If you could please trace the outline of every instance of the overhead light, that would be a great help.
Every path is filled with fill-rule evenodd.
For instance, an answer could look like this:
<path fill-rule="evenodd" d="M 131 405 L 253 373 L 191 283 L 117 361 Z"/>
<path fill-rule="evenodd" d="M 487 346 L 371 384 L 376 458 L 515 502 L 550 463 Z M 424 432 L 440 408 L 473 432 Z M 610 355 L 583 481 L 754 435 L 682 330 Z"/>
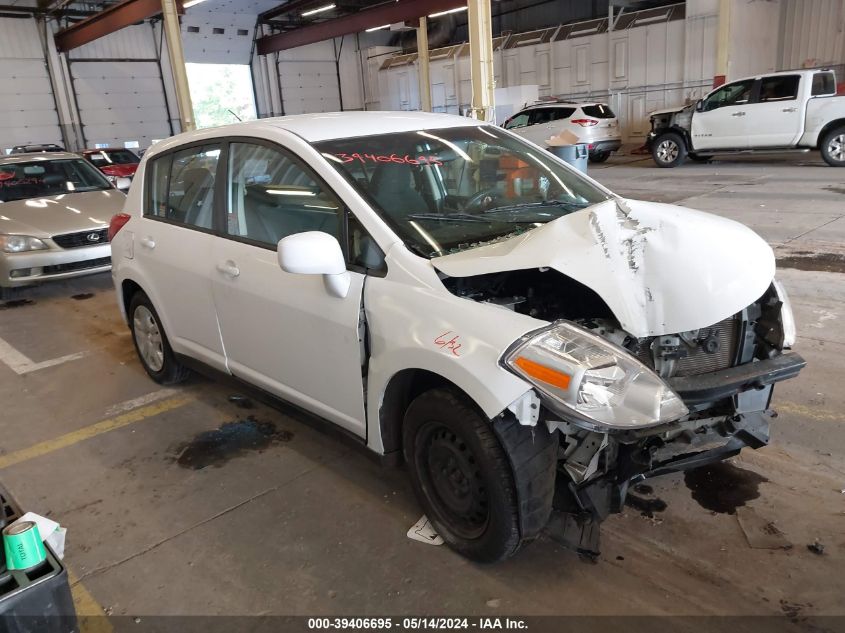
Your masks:
<path fill-rule="evenodd" d="M 331 10 L 336 8 L 336 4 L 332 3 L 327 5 L 314 9 L 306 11 L 301 14 L 302 17 L 306 17 L 323 12 Z"/>
<path fill-rule="evenodd" d="M 435 13 L 427 16 L 429 18 L 434 18 L 449 14 L 461 12 L 466 10 L 469 8 L 466 6 L 462 6 L 457 8 L 456 8 Z"/>
<path fill-rule="evenodd" d="M 189 1 L 183 3 L 183 8 L 189 8 L 198 4 L 205 1 L 206 0 L 187 0 Z"/>
<path fill-rule="evenodd" d="M 367 29 L 366 28 L 366 32 L 372 32 L 384 29 L 390 28 L 391 24 L 387 24 L 385 25 L 384 25 Z"/>

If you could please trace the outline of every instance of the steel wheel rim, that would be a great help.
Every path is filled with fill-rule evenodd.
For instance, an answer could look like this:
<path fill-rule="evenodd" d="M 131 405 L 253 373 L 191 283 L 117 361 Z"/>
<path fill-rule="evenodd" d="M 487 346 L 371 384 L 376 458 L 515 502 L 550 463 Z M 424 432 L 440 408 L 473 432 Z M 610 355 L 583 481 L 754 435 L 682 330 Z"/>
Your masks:
<path fill-rule="evenodd" d="M 136 308 L 133 318 L 133 333 L 139 354 L 147 367 L 154 372 L 159 372 L 164 366 L 164 353 L 162 335 L 155 318 L 150 310 L 145 306 L 141 305 Z"/>
<path fill-rule="evenodd" d="M 833 137 L 828 144 L 828 153 L 835 161 L 841 162 L 845 161 L 845 134 L 840 134 L 840 135 Z"/>
<path fill-rule="evenodd" d="M 452 430 L 437 422 L 429 422 L 420 429 L 417 438 L 417 454 L 424 491 L 442 522 L 447 523 L 451 531 L 461 538 L 470 540 L 478 538 L 485 532 L 490 518 L 490 502 L 478 461 L 466 442 Z"/>
<path fill-rule="evenodd" d="M 660 161 L 666 163 L 672 162 L 678 157 L 679 151 L 678 145 L 674 141 L 668 140 L 664 140 L 658 145 L 657 154 Z"/>

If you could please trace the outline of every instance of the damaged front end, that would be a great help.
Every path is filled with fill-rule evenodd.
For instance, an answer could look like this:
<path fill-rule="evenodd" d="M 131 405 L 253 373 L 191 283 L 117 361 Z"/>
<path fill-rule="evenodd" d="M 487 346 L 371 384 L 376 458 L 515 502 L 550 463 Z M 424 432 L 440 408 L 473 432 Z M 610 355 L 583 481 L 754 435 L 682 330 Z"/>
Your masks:
<path fill-rule="evenodd" d="M 520 271 L 443 281 L 454 294 L 551 321 L 550 325 L 525 335 L 504 353 L 500 364 L 535 387 L 508 408 L 523 425 L 545 424 L 558 442 L 556 486 L 552 533 L 585 554 L 597 554 L 599 547 L 599 525 L 609 514 L 622 511 L 630 485 L 664 474 L 695 468 L 736 455 L 743 447 L 759 448 L 769 443 L 769 407 L 774 383 L 797 375 L 806 362 L 790 349 L 795 340 L 795 327 L 787 295 L 776 280 L 761 297 L 735 314 L 708 327 L 678 333 L 637 337 L 622 329 L 600 298 L 554 271 Z"/>
<path fill-rule="evenodd" d="M 775 282 L 760 299 L 731 317 L 709 327 L 671 335 L 637 338 L 627 334 L 609 319 L 579 319 L 575 322 L 558 322 L 517 342 L 502 358 L 503 366 L 532 382 L 536 390 L 526 397 L 540 403 L 537 421 L 558 434 L 558 467 L 555 498 L 557 535 L 584 554 L 598 554 L 599 523 L 610 514 L 622 511 L 629 486 L 645 479 L 695 468 L 737 455 L 743 447 L 760 448 L 769 441 L 769 408 L 774 383 L 796 376 L 806 363 L 798 354 L 786 351 L 794 341 L 792 314 L 784 290 Z M 600 337 L 606 345 L 592 345 Z"/>

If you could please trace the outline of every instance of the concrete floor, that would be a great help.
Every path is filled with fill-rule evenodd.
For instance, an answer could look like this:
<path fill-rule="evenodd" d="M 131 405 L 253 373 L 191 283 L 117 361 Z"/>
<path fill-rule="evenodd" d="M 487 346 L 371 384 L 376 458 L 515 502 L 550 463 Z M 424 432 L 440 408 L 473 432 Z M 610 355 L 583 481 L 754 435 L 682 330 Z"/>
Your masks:
<path fill-rule="evenodd" d="M 811 270 L 782 269 L 779 273 L 792 296 L 800 335 L 797 348 L 810 363 L 800 377 L 776 388 L 772 445 L 745 453 L 719 474 L 730 493 L 746 495 L 746 520 L 775 524 L 792 549 L 751 549 L 736 515 L 720 511 L 717 485 L 705 485 L 693 496 L 681 474 L 654 481 L 650 497 L 664 500 L 667 508 L 648 517 L 633 508 L 605 523 L 601 561 L 593 566 L 544 536 L 510 561 L 490 567 L 472 564 L 447 549 L 411 541 L 404 534 L 421 514 L 402 470 L 383 469 L 358 450 L 312 427 L 298 413 L 257 404 L 246 410 L 227 400 L 236 387 L 197 377 L 176 390 L 161 390 L 143 373 L 116 308 L 108 275 L 36 288 L 23 296 L 32 302 L 0 306 L 0 337 L 26 357 L 0 367 L 0 479 L 27 508 L 57 519 L 69 529 L 67 557 L 82 612 L 142 615 L 167 614 L 595 614 L 785 614 L 793 618 L 845 612 L 845 392 L 841 387 L 845 368 L 845 284 L 842 272 L 819 272 L 845 250 L 845 175 L 811 157 L 747 159 L 661 170 L 639 157 L 619 156 L 589 173 L 624 196 L 685 204 L 745 222 L 774 244 L 782 261 Z M 44 361 L 82 352 L 82 356 L 49 367 Z M 813 554 L 806 546 L 819 540 L 824 555 Z M 803 253 L 831 253 L 829 260 L 814 259 Z"/>

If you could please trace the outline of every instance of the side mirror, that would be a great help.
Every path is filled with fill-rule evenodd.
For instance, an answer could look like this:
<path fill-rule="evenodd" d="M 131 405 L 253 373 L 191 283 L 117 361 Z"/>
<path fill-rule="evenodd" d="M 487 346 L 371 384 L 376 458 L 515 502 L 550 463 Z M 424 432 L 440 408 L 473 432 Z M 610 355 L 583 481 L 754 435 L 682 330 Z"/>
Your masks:
<path fill-rule="evenodd" d="M 277 252 L 279 266 L 286 272 L 294 274 L 323 275 L 328 292 L 339 298 L 347 297 L 351 280 L 340 244 L 336 238 L 326 233 L 318 231 L 309 231 L 288 236 L 278 241 Z"/>
<path fill-rule="evenodd" d="M 115 187 L 120 190 L 124 192 L 128 191 L 131 185 L 131 179 L 127 177 L 117 177 L 115 181 Z"/>
<path fill-rule="evenodd" d="M 696 103 L 695 110 L 698 112 L 703 112 L 704 110 L 704 101 L 705 100 L 701 99 Z"/>

